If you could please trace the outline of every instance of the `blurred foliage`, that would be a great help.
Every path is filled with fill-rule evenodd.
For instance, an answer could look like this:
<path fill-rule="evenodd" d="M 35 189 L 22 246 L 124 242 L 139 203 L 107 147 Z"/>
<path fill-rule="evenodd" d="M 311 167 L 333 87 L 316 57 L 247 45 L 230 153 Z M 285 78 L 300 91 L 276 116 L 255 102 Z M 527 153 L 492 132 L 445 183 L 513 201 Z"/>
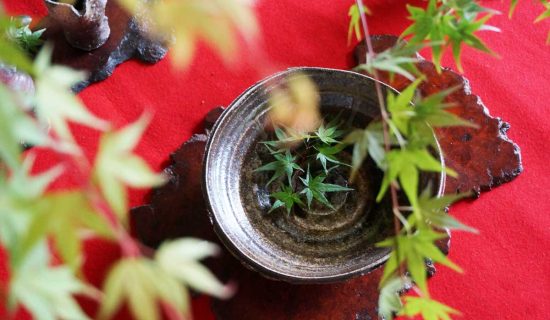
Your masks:
<path fill-rule="evenodd" d="M 150 32 L 151 36 L 170 43 L 172 59 L 177 67 L 184 67 L 191 61 L 198 40 L 202 40 L 218 50 L 223 57 L 230 61 L 234 60 L 240 38 L 246 41 L 253 41 L 257 36 L 258 28 L 251 1 L 243 0 L 188 0 L 184 1 L 172 0 L 149 1 L 135 0 L 117 0 L 121 4 L 140 19 L 142 23 Z"/>
<path fill-rule="evenodd" d="M 129 235 L 127 219 L 129 188 L 148 188 L 160 185 L 165 177 L 156 173 L 134 150 L 152 117 L 146 113 L 135 122 L 122 128 L 115 128 L 108 120 L 97 117 L 71 92 L 71 87 L 85 77 L 83 73 L 50 63 L 52 48 L 46 45 L 39 50 L 43 30 L 31 31 L 27 18 L 9 18 L 0 6 L 0 68 L 7 65 L 33 76 L 37 92 L 28 98 L 0 84 L 0 243 L 7 250 L 10 275 L 6 304 L 11 312 L 21 307 L 25 308 L 37 319 L 87 319 L 75 299 L 75 295 L 86 295 L 100 304 L 99 319 L 110 319 L 125 302 L 136 319 L 159 319 L 162 311 L 177 320 L 189 316 L 189 288 L 221 298 L 227 298 L 233 294 L 234 286 L 222 284 L 198 261 L 217 254 L 216 245 L 195 239 L 178 239 L 163 244 L 153 257 L 143 256 L 137 242 Z M 333 123 L 324 124 L 318 109 L 319 96 L 312 81 L 304 76 L 290 79 L 271 96 L 272 118 L 277 138 L 264 144 L 276 160 L 260 171 L 274 171 L 275 180 L 288 180 L 297 172 L 306 175 L 299 177 L 304 186 L 300 191 L 292 188 L 292 181 L 271 195 L 275 200 L 272 209 L 285 207 L 289 213 L 293 206 L 310 206 L 315 200 L 330 208 L 326 193 L 350 190 L 342 186 L 325 183 L 326 175 L 339 166 L 347 166 L 338 156 L 347 143 L 353 145 L 352 178 L 368 154 L 385 174 L 382 196 L 386 189 L 403 190 L 409 202 L 393 209 L 402 226 L 398 234 L 380 243 L 391 250 L 381 287 L 379 313 L 389 319 L 395 315 L 422 316 L 426 319 L 448 319 L 457 311 L 430 299 L 424 265 L 426 258 L 459 269 L 435 247 L 434 241 L 445 236 L 437 228 L 451 228 L 476 232 L 447 214 L 446 207 L 463 196 L 435 198 L 431 189 L 418 190 L 418 176 L 422 170 L 442 171 L 443 167 L 433 155 L 433 126 L 472 125 L 448 112 L 445 97 L 453 91 L 446 91 L 423 99 L 415 92 L 420 82 L 416 82 L 399 96 L 390 94 L 386 99 L 388 116 L 381 121 L 343 135 L 341 128 Z M 157 1 L 117 0 L 138 18 L 152 36 L 169 44 L 175 66 L 184 67 L 191 61 L 198 41 L 204 41 L 218 50 L 227 61 L 233 61 L 240 42 L 251 42 L 257 37 L 258 27 L 250 0 L 161 0 Z M 477 35 L 479 31 L 496 29 L 486 24 L 495 12 L 471 0 L 428 0 L 426 8 L 408 6 L 412 25 L 402 34 L 410 41 L 377 55 L 370 54 L 360 70 L 396 73 L 411 79 L 419 77 L 414 64 L 417 60 L 416 50 L 431 46 L 434 62 L 439 67 L 444 50 L 450 49 L 461 71 L 460 55 L 464 44 L 491 53 Z M 88 284 L 81 270 L 83 259 L 82 242 L 89 237 L 100 237 L 120 245 L 122 255 L 109 272 L 102 288 L 95 288 Z M 78 187 L 52 191 L 49 186 L 67 169 L 59 164 L 43 172 L 35 172 L 33 150 L 25 151 L 23 144 L 37 146 L 72 158 L 85 178 Z M 87 159 L 71 130 L 71 124 L 80 124 L 101 132 L 98 150 L 95 160 Z M 362 14 L 369 10 L 359 2 L 350 8 L 349 37 L 360 37 Z M 292 152 L 304 141 L 311 144 L 309 161 L 320 169 L 312 175 L 312 165 L 302 169 Z M 422 296 L 400 299 L 398 293 L 404 287 L 411 287 L 413 280 Z M 545 9 L 536 22 L 550 17 L 549 0 L 540 0 Z M 510 16 L 518 1 L 512 0 Z"/>
<path fill-rule="evenodd" d="M 146 162 L 140 157 L 134 154 L 132 150 L 137 146 L 151 118 L 148 114 L 145 114 L 134 123 L 116 131 L 107 132 L 101 137 L 93 171 L 93 176 L 94 180 L 100 188 L 102 195 L 114 212 L 119 220 L 126 222 L 126 218 L 128 210 L 128 198 L 126 187 L 139 188 L 145 188 L 162 185 L 165 179 L 160 175 L 153 173 Z"/>
<path fill-rule="evenodd" d="M 11 24 L 7 31 L 7 35 L 11 40 L 16 42 L 22 50 L 33 53 L 37 51 L 39 47 L 44 43 L 41 37 L 45 30 L 46 29 L 42 29 L 34 31 L 30 30 L 30 25 L 33 19 L 27 16 L 23 16 L 21 17 L 12 17 L 10 20 Z"/>
<path fill-rule="evenodd" d="M 464 44 L 486 52 L 492 53 L 476 35 L 479 30 L 499 31 L 485 23 L 497 12 L 481 6 L 474 0 L 428 0 L 425 7 L 407 6 L 412 23 L 402 34 L 401 39 L 406 37 L 408 41 L 400 40 L 394 47 L 377 54 L 373 50 L 368 33 L 367 18 L 365 14 L 358 18 L 352 16 L 353 29 L 359 30 L 358 21 L 362 21 L 366 36 L 366 62 L 355 69 L 365 71 L 376 78 L 380 72 L 388 72 L 391 80 L 394 74 L 398 74 L 412 81 L 410 85 L 397 95 L 389 90 L 386 97 L 379 97 L 382 120 L 370 122 L 363 130 L 355 130 L 343 141 L 353 145 L 352 178 L 369 154 L 384 175 L 376 201 L 381 201 L 385 196 L 391 197 L 396 234 L 376 245 L 390 249 L 390 256 L 386 263 L 380 285 L 378 312 L 383 319 L 391 319 L 397 314 L 411 317 L 419 316 L 425 319 L 450 319 L 452 314 L 459 314 L 456 310 L 431 299 L 427 282 L 426 261 L 432 261 L 446 266 L 461 273 L 460 268 L 445 256 L 435 244 L 448 236 L 443 229 L 454 229 L 473 232 L 478 232 L 473 228 L 465 225 L 447 214 L 447 207 L 465 195 L 439 197 L 438 192 L 432 191 L 431 186 L 420 192 L 422 172 L 433 172 L 456 177 L 455 172 L 440 161 L 437 139 L 432 128 L 455 126 L 478 127 L 448 111 L 453 105 L 446 102 L 446 98 L 458 88 L 450 88 L 423 98 L 417 90 L 425 79 L 415 66 L 419 58 L 417 52 L 424 47 L 431 47 L 432 59 L 438 71 L 442 69 L 440 63 L 444 50 L 450 48 L 458 68 L 462 72 L 461 53 Z M 420 297 L 400 297 L 404 289 L 415 289 Z M 379 83 L 375 83 L 379 96 L 382 91 Z M 358 0 L 354 5 L 357 9 L 363 4 Z"/>
<path fill-rule="evenodd" d="M 543 20 L 550 18 L 550 0 L 539 0 L 538 2 L 543 6 L 544 10 L 535 20 L 534 22 L 537 23 Z M 519 0 L 511 0 L 511 2 L 509 12 L 509 16 L 511 19 L 519 2 Z M 547 44 L 549 44 L 550 46 L 550 31 L 549 31 L 547 39 Z"/>
<path fill-rule="evenodd" d="M 416 89 L 424 79 L 419 78 L 398 95 L 389 92 L 386 97 L 387 117 L 377 122 L 371 122 L 365 129 L 352 132 L 344 141 L 354 144 L 353 171 L 357 171 L 369 153 L 384 175 L 376 201 L 381 201 L 387 195 L 392 198 L 393 208 L 398 234 L 377 244 L 390 250 L 389 260 L 385 264 L 384 273 L 380 283 L 379 315 L 391 320 L 396 313 L 412 316 L 420 315 L 427 319 L 449 319 L 454 310 L 440 303 L 430 299 L 427 281 L 426 260 L 445 265 L 454 270 L 461 272 L 460 268 L 446 257 L 435 244 L 448 236 L 442 229 L 453 229 L 472 232 L 478 232 L 473 228 L 465 225 L 447 214 L 447 207 L 465 195 L 447 196 L 441 197 L 429 187 L 420 192 L 422 172 L 433 172 L 456 177 L 456 172 L 440 163 L 438 145 L 432 128 L 455 126 L 476 126 L 445 110 L 450 106 L 444 99 L 456 89 L 445 90 L 426 97 L 421 97 Z M 397 294 L 405 287 L 411 287 L 413 283 L 421 296 L 418 301 L 406 297 L 403 304 Z M 406 200 L 398 196 L 398 191 L 402 193 Z"/>
<path fill-rule="evenodd" d="M 350 44 L 354 35 L 357 40 L 361 39 L 361 11 L 357 4 L 353 4 L 350 8 L 348 14 L 350 20 L 348 30 L 348 44 Z M 363 5 L 363 10 L 366 14 L 370 15 L 371 13 L 370 9 L 366 6 Z"/>
<path fill-rule="evenodd" d="M 121 306 L 123 302 L 127 301 L 133 316 L 138 320 L 160 320 L 160 310 L 167 311 L 166 307 L 185 318 L 189 317 L 189 294 L 187 286 L 197 291 L 206 293 L 219 298 L 229 298 L 233 293 L 235 288 L 221 285 L 215 277 L 209 270 L 196 261 L 218 254 L 219 248 L 213 244 L 200 240 L 188 238 L 166 242 L 157 250 L 154 259 L 142 258 L 125 258 L 116 263 L 106 280 L 103 288 L 105 295 L 99 315 L 99 319 L 110 319 Z"/>
<path fill-rule="evenodd" d="M 449 320 L 451 319 L 450 315 L 460 315 L 460 313 L 456 310 L 431 299 L 423 297 L 413 297 L 409 296 L 405 298 L 405 306 L 399 315 L 408 316 L 406 317 L 422 316 L 423 319 L 430 320 Z"/>
<path fill-rule="evenodd" d="M 270 104 L 272 108 L 270 111 L 270 120 L 273 125 L 292 129 L 287 131 L 293 139 L 298 140 L 304 137 L 303 134 L 317 129 L 321 122 L 321 117 L 319 111 L 319 104 L 320 98 L 315 83 L 305 75 L 296 74 L 288 79 L 284 79 L 284 86 L 279 86 L 273 89 L 270 95 Z"/>
<path fill-rule="evenodd" d="M 541 2 L 545 9 L 545 11 L 538 16 L 535 21 L 535 23 L 537 23 L 543 20 L 550 18 L 550 1 L 548 0 L 544 1 L 541 1 Z M 550 31 L 549 31 L 547 39 L 547 44 L 550 44 Z"/>
<path fill-rule="evenodd" d="M 152 171 L 147 162 L 134 151 L 152 117 L 147 113 L 130 125 L 117 129 L 110 122 L 91 113 L 70 88 L 85 78 L 86 74 L 66 67 L 51 64 L 52 47 L 45 45 L 39 50 L 43 30 L 30 31 L 28 18 L 9 18 L 0 7 L 0 63 L 31 75 L 36 89 L 34 94 L 15 92 L 0 83 L 0 243 L 7 250 L 9 268 L 12 272 L 8 285 L 6 305 L 10 313 L 24 307 L 36 319 L 62 319 L 71 320 L 88 319 L 75 299 L 75 295 L 86 295 L 100 303 L 99 318 L 110 319 L 125 300 L 137 319 L 159 319 L 162 310 L 175 319 L 190 316 L 188 287 L 221 298 L 227 298 L 233 294 L 234 288 L 220 283 L 199 261 L 218 252 L 216 245 L 193 239 L 180 239 L 163 244 L 153 258 L 141 254 L 139 243 L 130 236 L 127 221 L 129 188 L 150 188 L 164 183 L 164 177 Z M 229 56 L 237 46 L 237 32 L 251 39 L 256 31 L 255 21 L 249 5 L 230 1 L 158 1 L 150 8 L 150 19 L 156 19 L 155 34 L 168 32 L 166 22 L 185 21 L 178 30 L 173 30 L 174 56 L 178 65 L 182 66 L 189 62 L 194 44 L 199 38 L 204 38 L 219 49 L 222 54 Z M 92 287 L 84 277 L 81 269 L 84 258 L 82 242 L 89 237 L 99 237 L 121 245 L 122 256 L 110 271 L 102 289 Z M 54 191 L 49 188 L 67 168 L 59 164 L 44 172 L 35 172 L 33 150 L 25 151 L 23 144 L 40 147 L 73 159 L 83 179 L 78 186 Z M 97 154 L 93 162 L 85 156 L 71 129 L 72 123 L 86 126 L 101 133 Z"/>

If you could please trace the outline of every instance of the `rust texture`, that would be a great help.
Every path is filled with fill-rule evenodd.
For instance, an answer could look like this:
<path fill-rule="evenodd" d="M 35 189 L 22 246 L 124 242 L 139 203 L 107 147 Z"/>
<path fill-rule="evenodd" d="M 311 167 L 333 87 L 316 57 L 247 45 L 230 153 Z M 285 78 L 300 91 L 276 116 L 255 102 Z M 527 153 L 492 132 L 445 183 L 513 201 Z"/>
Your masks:
<path fill-rule="evenodd" d="M 94 50 L 88 52 L 74 47 L 67 41 L 64 25 L 60 23 L 56 16 L 48 16 L 40 22 L 36 29 L 46 28 L 43 38 L 54 45 L 53 63 L 66 65 L 78 70 L 86 71 L 89 78 L 73 87 L 74 92 L 79 92 L 92 83 L 104 80 L 112 74 L 116 66 L 132 58 L 137 58 L 144 62 L 155 63 L 162 59 L 167 54 L 167 49 L 160 43 L 147 38 L 143 27 L 137 23 L 135 19 L 129 16 L 126 11 L 119 6 L 117 1 L 108 1 L 106 7 L 106 15 L 110 29 L 110 33 L 106 42 Z"/>
<path fill-rule="evenodd" d="M 291 285 L 284 282 L 279 282 L 265 279 L 256 273 L 234 264 L 228 266 L 234 281 L 238 281 L 239 290 L 236 296 L 230 300 L 224 301 L 213 301 L 212 306 L 217 319 L 230 320 L 251 320 L 264 319 L 267 314 L 271 320 L 306 319 L 346 319 L 363 320 L 378 319 L 376 315 L 376 307 L 378 303 L 378 284 L 383 269 L 379 268 L 368 275 L 352 279 L 346 282 L 332 284 L 314 285 Z"/>
<path fill-rule="evenodd" d="M 510 126 L 499 118 L 491 116 L 488 110 L 478 96 L 472 93 L 471 88 L 467 79 L 449 69 L 443 68 L 442 73 L 437 73 L 435 66 L 429 61 L 423 59 L 416 65 L 420 72 L 426 76 L 426 80 L 419 87 L 422 94 L 426 96 L 448 88 L 457 87 L 458 89 L 449 96 L 446 101 L 457 105 L 449 110 L 459 116 L 476 124 L 479 128 L 454 127 L 437 129 L 436 134 L 442 148 L 447 166 L 455 170 L 459 174 L 458 178 L 447 177 L 446 194 L 473 191 L 477 196 L 482 191 L 486 191 L 511 180 L 518 176 L 523 171 L 519 146 L 509 139 L 506 134 Z M 372 36 L 375 51 L 380 52 L 394 45 L 398 38 L 394 36 Z M 398 90 L 404 89 L 411 81 L 396 75 L 394 80 L 390 82 L 386 75 L 382 75 L 383 81 L 388 83 Z M 364 42 L 356 47 L 354 55 L 358 63 L 364 63 L 366 50 Z"/>
<path fill-rule="evenodd" d="M 349 319 L 364 320 L 377 319 L 376 310 L 378 295 L 378 284 L 383 269 L 378 269 L 367 275 L 341 283 L 317 285 L 293 285 L 283 282 L 269 280 L 246 268 L 225 250 L 220 258 L 207 260 L 207 264 L 221 280 L 238 282 L 239 290 L 235 297 L 226 301 L 213 300 L 212 307 L 217 319 L 226 320 L 264 319 L 267 313 L 271 319 Z M 478 192 L 489 189 L 512 179 L 522 171 L 518 146 L 507 138 L 506 131 L 509 126 L 497 118 L 492 118 L 478 97 L 472 94 L 467 80 L 446 68 L 441 74 L 437 74 L 433 65 L 427 61 L 421 61 L 417 67 L 429 77 L 420 89 L 424 95 L 460 84 L 460 89 L 449 97 L 449 101 L 456 102 L 453 112 L 479 125 L 479 129 L 456 128 L 444 129 L 437 132 L 448 165 L 461 174 L 458 179 L 448 179 L 446 193 L 471 190 Z M 210 223 L 201 191 L 202 161 L 206 139 L 206 135 L 195 135 L 170 156 L 171 164 L 164 170 L 170 177 L 169 183 L 153 192 L 150 204 L 133 209 L 131 215 L 133 228 L 139 239 L 148 246 L 156 247 L 165 239 L 186 236 L 198 237 L 219 243 Z M 375 48 L 380 51 L 394 44 L 397 37 L 378 36 L 374 38 Z M 209 130 L 221 112 L 219 108 L 210 112 L 204 126 Z M 398 89 L 404 88 L 408 82 L 397 76 L 391 84 Z M 355 52 L 357 57 L 364 56 L 364 47 L 359 45 Z M 448 252 L 449 241 L 438 244 L 443 252 Z M 436 271 L 430 263 L 427 268 L 431 275 Z"/>

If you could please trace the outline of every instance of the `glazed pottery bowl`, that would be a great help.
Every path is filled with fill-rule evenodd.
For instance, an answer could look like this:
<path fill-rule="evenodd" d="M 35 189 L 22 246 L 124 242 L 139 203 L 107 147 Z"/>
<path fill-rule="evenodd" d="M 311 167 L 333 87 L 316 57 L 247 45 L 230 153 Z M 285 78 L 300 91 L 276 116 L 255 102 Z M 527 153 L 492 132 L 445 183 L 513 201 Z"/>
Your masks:
<path fill-rule="evenodd" d="M 311 211 L 288 215 L 284 210 L 268 213 L 273 201 L 266 188 L 267 177 L 253 170 L 262 165 L 261 156 L 262 140 L 266 139 L 266 125 L 270 109 L 269 93 L 283 84 L 289 76 L 309 76 L 319 89 L 321 114 L 342 114 L 348 126 L 364 128 L 370 121 L 381 118 L 375 91 L 375 79 L 353 72 L 319 68 L 293 68 L 275 75 L 249 88 L 228 107 L 217 121 L 210 134 L 205 153 L 203 189 L 215 231 L 228 250 L 245 265 L 269 278 L 295 283 L 319 283 L 340 281 L 368 273 L 388 260 L 389 250 L 374 246 L 377 242 L 392 234 L 393 226 L 390 199 L 385 198 L 379 204 L 375 200 L 383 175 L 370 160 L 365 161 L 353 185 L 353 191 L 341 193 L 330 200 L 337 208 L 332 212 Z M 431 184 L 436 186 L 435 194 L 442 194 L 445 178 L 444 173 L 422 176 L 421 184 Z M 344 171 L 340 174 L 346 180 L 349 173 Z M 383 83 L 384 91 L 394 90 Z"/>

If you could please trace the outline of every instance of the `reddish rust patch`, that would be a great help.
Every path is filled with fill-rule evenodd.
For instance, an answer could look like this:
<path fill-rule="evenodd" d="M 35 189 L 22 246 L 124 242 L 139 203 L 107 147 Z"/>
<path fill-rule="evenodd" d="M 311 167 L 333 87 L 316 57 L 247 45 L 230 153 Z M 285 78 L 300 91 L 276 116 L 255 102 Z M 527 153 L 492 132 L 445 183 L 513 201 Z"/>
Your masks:
<path fill-rule="evenodd" d="M 467 79 L 449 69 L 444 69 L 438 74 L 433 63 L 424 60 L 416 64 L 419 70 L 427 79 L 418 87 L 422 94 L 426 96 L 448 88 L 459 87 L 456 91 L 450 95 L 446 101 L 456 104 L 450 111 L 465 119 L 477 124 L 479 128 L 454 127 L 437 129 L 436 134 L 444 154 L 446 165 L 458 172 L 459 178 L 447 178 L 446 193 L 466 192 L 472 190 L 477 195 L 482 191 L 486 191 L 513 179 L 522 172 L 520 148 L 507 137 L 506 133 L 510 127 L 508 123 L 504 122 L 499 118 L 492 117 L 480 98 L 472 92 Z M 382 51 L 394 45 L 398 38 L 394 36 L 372 36 L 374 49 L 378 52 Z M 404 89 L 411 81 L 397 75 L 391 83 L 386 75 L 382 75 L 381 80 L 390 84 L 398 90 Z M 365 46 L 363 42 L 356 47 L 354 56 L 360 64 L 365 62 Z"/>

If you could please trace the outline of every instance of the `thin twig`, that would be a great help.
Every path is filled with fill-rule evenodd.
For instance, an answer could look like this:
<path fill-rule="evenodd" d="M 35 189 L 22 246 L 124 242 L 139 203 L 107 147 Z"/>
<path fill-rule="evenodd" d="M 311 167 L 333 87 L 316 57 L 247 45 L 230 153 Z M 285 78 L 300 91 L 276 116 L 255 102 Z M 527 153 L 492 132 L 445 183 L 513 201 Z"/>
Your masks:
<path fill-rule="evenodd" d="M 372 73 L 373 76 L 376 81 L 374 82 L 378 100 L 380 111 L 382 118 L 382 124 L 384 144 L 385 152 L 388 153 L 391 151 L 391 143 L 388 128 L 389 117 L 386 110 L 385 99 L 380 81 L 378 72 L 376 68 L 373 68 Z M 366 60 L 367 64 L 370 58 L 371 60 L 375 55 L 371 39 L 363 2 L 362 0 L 356 0 L 360 14 L 362 27 L 367 48 Z M 390 185 L 390 191 L 392 203 L 392 207 L 394 228 L 395 235 L 398 236 L 401 230 L 400 225 L 399 216 L 395 213 L 400 211 L 396 186 L 392 183 Z M 399 275 L 405 274 L 402 265 L 399 265 Z M 399 256 L 397 244 L 395 248 L 397 255 Z"/>
<path fill-rule="evenodd" d="M 119 220 L 97 187 L 88 179 L 84 179 L 82 183 L 82 189 L 84 190 L 90 204 L 97 212 L 101 214 L 106 221 L 121 249 L 122 253 L 125 257 L 139 257 L 141 254 L 137 241 L 133 239 L 125 227 Z M 85 177 L 87 173 L 92 172 L 92 164 L 86 157 L 84 154 L 79 154 L 71 156 L 77 168 L 80 172 L 81 176 Z"/>

